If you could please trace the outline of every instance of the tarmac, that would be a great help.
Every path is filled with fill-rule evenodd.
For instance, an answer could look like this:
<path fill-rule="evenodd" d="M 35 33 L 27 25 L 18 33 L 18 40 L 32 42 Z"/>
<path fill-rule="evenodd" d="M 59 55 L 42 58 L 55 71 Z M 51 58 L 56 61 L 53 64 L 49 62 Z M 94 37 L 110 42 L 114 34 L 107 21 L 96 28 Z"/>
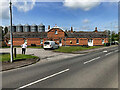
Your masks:
<path fill-rule="evenodd" d="M 8 62 L 3 62 L 2 65 L 2 70 L 0 71 L 5 71 L 9 70 L 23 67 L 34 64 L 39 62 L 40 63 L 44 63 L 50 61 L 54 61 L 64 59 L 78 56 L 83 55 L 87 53 L 96 52 L 99 50 L 103 50 L 107 48 L 113 47 L 117 47 L 116 46 L 115 44 L 114 46 L 106 47 L 99 48 L 87 50 L 74 52 L 72 53 L 61 53 L 50 51 L 44 51 L 48 53 L 46 54 L 45 55 L 42 51 L 44 57 L 41 58 L 41 56 L 40 58 L 41 54 L 39 52 L 41 49 L 30 49 L 27 51 L 31 50 L 32 52 L 33 53 L 30 52 L 26 54 L 33 55 L 40 57 L 37 59 L 30 59 L 17 61 L 12 63 Z M 1 49 L 0 48 L 0 52 L 2 49 L 3 52 L 1 53 L 8 53 L 9 49 L 6 50 L 6 48 L 4 49 L 5 48 Z M 16 49 L 18 50 L 17 54 L 18 52 L 21 53 L 19 51 L 21 50 Z M 38 52 L 36 51 L 38 50 Z M 47 55 L 49 56 L 46 56 Z"/>

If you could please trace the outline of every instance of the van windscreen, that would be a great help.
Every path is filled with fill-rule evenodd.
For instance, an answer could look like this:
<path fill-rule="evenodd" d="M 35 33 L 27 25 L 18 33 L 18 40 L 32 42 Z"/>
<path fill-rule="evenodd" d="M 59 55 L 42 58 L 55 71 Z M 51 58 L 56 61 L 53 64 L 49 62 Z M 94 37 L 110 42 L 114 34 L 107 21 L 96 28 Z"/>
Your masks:
<path fill-rule="evenodd" d="M 44 44 L 49 44 L 49 42 L 45 42 Z"/>

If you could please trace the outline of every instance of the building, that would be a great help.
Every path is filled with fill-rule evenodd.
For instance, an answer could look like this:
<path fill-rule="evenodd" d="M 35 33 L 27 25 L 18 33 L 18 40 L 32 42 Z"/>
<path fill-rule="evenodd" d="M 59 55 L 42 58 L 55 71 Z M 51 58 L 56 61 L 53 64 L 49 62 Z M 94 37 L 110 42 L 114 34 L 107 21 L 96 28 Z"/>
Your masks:
<path fill-rule="evenodd" d="M 57 26 L 56 26 L 52 28 L 51 29 L 49 25 L 48 27 L 48 32 L 44 32 L 44 29 L 43 32 L 13 32 L 13 45 L 15 46 L 19 46 L 24 43 L 28 43 L 26 44 L 30 46 L 30 45 L 34 44 L 38 46 L 42 45 L 46 40 L 50 40 L 54 41 L 60 45 L 58 46 L 97 46 L 104 45 L 104 43 L 108 43 L 108 39 L 107 34 L 106 32 L 100 32 L 97 30 L 97 26 L 93 32 L 86 32 L 80 31 L 76 32 L 78 31 L 73 31 L 73 27 L 71 27 L 71 30 L 67 31 L 65 31 L 59 27 Z M 5 41 L 8 46 L 9 46 L 9 41 L 10 37 L 9 32 L 5 37 Z M 42 24 L 41 26 L 43 26 Z M 41 29 L 40 31 L 42 31 Z"/>

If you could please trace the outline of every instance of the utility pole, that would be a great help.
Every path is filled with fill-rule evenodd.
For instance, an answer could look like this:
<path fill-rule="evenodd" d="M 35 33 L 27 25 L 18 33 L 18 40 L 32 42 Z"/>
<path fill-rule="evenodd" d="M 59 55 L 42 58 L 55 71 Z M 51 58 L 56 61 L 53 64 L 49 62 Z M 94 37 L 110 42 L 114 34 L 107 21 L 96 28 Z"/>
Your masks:
<path fill-rule="evenodd" d="M 11 0 L 10 1 L 10 35 L 11 45 L 10 56 L 11 56 L 10 61 L 12 64 L 13 60 L 13 43 L 12 30 L 12 4 Z"/>

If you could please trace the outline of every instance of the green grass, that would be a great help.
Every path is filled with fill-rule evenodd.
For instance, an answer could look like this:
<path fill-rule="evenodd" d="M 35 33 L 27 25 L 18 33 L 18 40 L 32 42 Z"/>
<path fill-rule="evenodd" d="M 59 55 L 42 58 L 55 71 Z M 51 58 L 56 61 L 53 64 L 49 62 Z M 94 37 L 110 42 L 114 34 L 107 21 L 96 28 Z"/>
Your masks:
<path fill-rule="evenodd" d="M 0 48 L 10 48 L 10 46 L 3 46 Z"/>
<path fill-rule="evenodd" d="M 43 48 L 40 46 L 29 46 L 26 48 Z"/>
<path fill-rule="evenodd" d="M 38 59 L 37 58 L 39 57 L 35 56 L 27 55 L 17 54 L 16 59 L 14 56 L 14 60 L 29 59 L 34 58 Z M 4 54 L 0 55 L 0 62 L 3 61 L 10 61 L 10 54 Z"/>
<path fill-rule="evenodd" d="M 60 47 L 59 49 L 53 50 L 59 52 L 69 53 L 77 51 L 86 50 L 90 49 L 99 48 L 103 46 L 96 46 L 88 47 L 76 46 L 68 46 L 64 47 Z"/>

